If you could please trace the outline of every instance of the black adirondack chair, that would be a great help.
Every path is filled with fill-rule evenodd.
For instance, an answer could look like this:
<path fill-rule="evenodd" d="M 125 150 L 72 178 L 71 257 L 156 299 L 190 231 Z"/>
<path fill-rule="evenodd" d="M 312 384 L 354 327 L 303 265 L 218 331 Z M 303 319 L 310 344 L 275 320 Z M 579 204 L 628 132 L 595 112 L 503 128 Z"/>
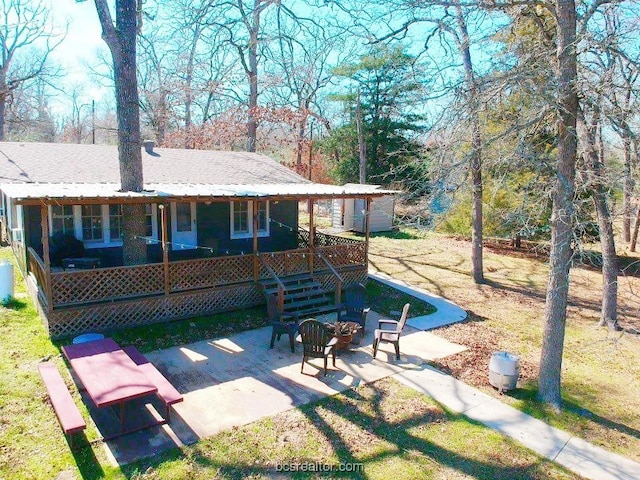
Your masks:
<path fill-rule="evenodd" d="M 291 353 L 295 352 L 295 338 L 298 328 L 298 320 L 297 315 L 280 312 L 277 295 L 273 294 L 268 296 L 267 307 L 269 321 L 272 326 L 272 333 L 270 343 L 270 349 L 274 347 L 275 339 L 279 340 L 282 334 L 287 334 L 290 342 Z"/>
<path fill-rule="evenodd" d="M 333 365 L 335 368 L 335 358 L 336 360 L 335 346 L 338 341 L 328 330 L 325 324 L 314 319 L 310 319 L 302 322 L 298 327 L 303 345 L 303 356 L 301 368 L 301 373 L 303 373 L 304 363 L 311 358 L 323 358 L 324 362 L 324 373 L 326 376 L 327 370 L 327 361 L 330 354 L 332 355 Z"/>
<path fill-rule="evenodd" d="M 362 328 L 361 334 L 364 335 L 365 330 L 366 318 L 370 308 L 366 307 L 366 288 L 360 283 L 348 287 L 344 292 L 344 302 L 338 312 L 338 322 L 354 322 L 359 324 Z"/>

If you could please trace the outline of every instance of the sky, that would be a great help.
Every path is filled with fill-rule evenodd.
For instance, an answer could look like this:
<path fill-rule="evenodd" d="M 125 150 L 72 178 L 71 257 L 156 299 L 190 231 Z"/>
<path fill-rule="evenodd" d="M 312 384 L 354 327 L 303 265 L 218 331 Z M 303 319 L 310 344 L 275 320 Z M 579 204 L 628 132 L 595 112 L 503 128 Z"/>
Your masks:
<path fill-rule="evenodd" d="M 80 101 L 88 103 L 92 100 L 101 101 L 105 95 L 112 95 L 109 91 L 96 85 L 91 81 L 89 70 L 85 64 L 94 62 L 97 50 L 106 49 L 106 45 L 101 37 L 101 29 L 94 3 L 90 0 L 79 3 L 74 0 L 56 0 L 50 2 L 50 10 L 55 23 L 62 26 L 68 21 L 69 23 L 67 36 L 60 46 L 56 48 L 52 54 L 52 58 L 63 67 L 68 76 L 61 82 L 68 93 L 71 85 L 78 84 L 83 85 L 84 90 Z M 68 99 L 58 98 L 54 108 L 65 109 L 68 105 Z"/>

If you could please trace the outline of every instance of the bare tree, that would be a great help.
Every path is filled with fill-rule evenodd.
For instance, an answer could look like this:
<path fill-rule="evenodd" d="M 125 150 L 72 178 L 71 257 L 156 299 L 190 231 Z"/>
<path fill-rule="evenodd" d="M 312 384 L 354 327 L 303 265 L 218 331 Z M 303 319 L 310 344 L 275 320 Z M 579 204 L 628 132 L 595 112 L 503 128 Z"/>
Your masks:
<path fill-rule="evenodd" d="M 12 92 L 31 79 L 48 74 L 47 67 L 47 61 L 51 53 L 64 39 L 65 33 L 57 30 L 51 23 L 50 13 L 44 4 L 27 0 L 4 0 L 2 4 L 0 14 L 0 46 L 2 50 L 0 60 L 0 142 L 5 139 L 5 114 L 7 105 L 11 98 Z"/>
<path fill-rule="evenodd" d="M 576 9 L 574 0 L 557 0 L 555 7 L 557 46 L 557 91 L 558 97 L 557 142 L 557 160 L 555 186 L 553 194 L 551 248 L 549 266 L 550 271 L 546 295 L 545 318 L 538 387 L 538 398 L 556 409 L 560 409 L 562 405 L 561 390 L 561 371 L 564 342 L 569 281 L 569 273 L 572 251 L 575 181 L 577 146 L 576 126 L 578 109 L 578 97 L 576 88 L 577 72 L 576 31 Z"/>
<path fill-rule="evenodd" d="M 583 151 L 584 161 L 586 165 L 587 176 L 585 188 L 590 192 L 596 211 L 602 254 L 603 294 L 601 312 L 601 325 L 606 325 L 613 329 L 617 328 L 618 269 L 615 242 L 606 186 L 608 182 L 605 175 L 603 160 L 598 151 L 596 136 L 600 120 L 600 111 L 596 104 L 591 122 L 587 123 L 582 107 L 578 109 L 577 125 L 579 138 Z"/>
<path fill-rule="evenodd" d="M 116 0 L 115 7 L 116 20 L 114 24 L 107 0 L 94 0 L 102 30 L 102 36 L 110 50 L 113 62 L 118 126 L 118 144 L 121 186 L 122 191 L 141 192 L 143 187 L 139 110 L 139 101 L 136 66 L 136 36 L 138 31 L 141 0 Z M 128 265 L 146 262 L 146 244 L 144 240 L 146 225 L 144 204 L 127 204 L 122 207 L 123 239 L 123 252 L 124 262 Z"/>
<path fill-rule="evenodd" d="M 339 62 L 349 50 L 345 36 L 318 21 L 310 22 L 293 21 L 279 10 L 276 16 L 278 30 L 277 41 L 274 48 L 267 47 L 270 62 L 265 68 L 265 72 L 278 82 L 265 92 L 269 102 L 280 108 L 291 108 L 295 110 L 298 122 L 296 129 L 295 165 L 298 172 L 303 171 L 303 153 L 311 118 L 319 119 L 323 125 L 327 121 L 323 117 L 320 93 L 332 79 L 331 66 Z"/>

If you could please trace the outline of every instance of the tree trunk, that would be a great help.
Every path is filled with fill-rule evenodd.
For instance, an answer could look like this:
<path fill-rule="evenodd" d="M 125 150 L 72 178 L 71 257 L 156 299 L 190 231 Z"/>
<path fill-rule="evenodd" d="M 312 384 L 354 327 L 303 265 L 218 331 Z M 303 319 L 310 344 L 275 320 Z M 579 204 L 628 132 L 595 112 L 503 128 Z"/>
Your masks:
<path fill-rule="evenodd" d="M 600 326 L 605 325 L 614 330 L 617 328 L 617 301 L 618 287 L 617 274 L 618 270 L 615 243 L 611 216 L 607 198 L 607 191 L 605 187 L 603 163 L 596 149 L 594 130 L 587 125 L 582 111 L 579 108 L 577 121 L 579 137 L 584 149 L 585 158 L 588 169 L 588 189 L 591 193 L 596 212 L 602 252 L 603 297 L 602 301 Z M 593 123 L 599 123 L 597 116 Z"/>
<path fill-rule="evenodd" d="M 358 92 L 356 103 L 356 122 L 358 142 L 359 152 L 359 184 L 366 184 L 366 146 L 363 129 L 361 108 L 360 101 L 360 93 Z"/>
<path fill-rule="evenodd" d="M 484 282 L 483 265 L 483 198 L 482 165 L 480 127 L 479 116 L 474 113 L 473 128 L 471 169 L 473 192 L 472 219 L 472 276 L 475 283 L 480 284 Z"/>
<path fill-rule="evenodd" d="M 553 202 L 551 224 L 551 234 L 550 270 L 546 296 L 545 319 L 539 376 L 538 395 L 540 400 L 559 410 L 562 406 L 561 389 L 561 373 L 568 295 L 570 262 L 572 255 L 572 248 L 571 244 L 573 228 L 576 156 L 577 150 L 576 123 L 578 104 L 578 97 L 575 88 L 577 73 L 577 58 L 575 46 L 576 32 L 576 12 L 574 0 L 557 0 L 556 5 L 557 33 L 558 119 L 557 123 L 558 137 L 556 180 L 553 195 Z"/>
<path fill-rule="evenodd" d="M 306 126 L 308 118 L 308 114 L 304 113 L 299 121 L 298 128 L 296 145 L 296 170 L 299 174 L 302 170 L 302 158 L 304 142 L 306 134 Z M 304 108 L 303 112 L 307 112 L 307 108 L 303 105 L 301 109 Z"/>
<path fill-rule="evenodd" d="M 258 102 L 258 37 L 260 25 L 260 0 L 255 0 L 252 29 L 250 29 L 248 59 L 249 59 L 249 101 L 247 147 L 247 151 L 252 152 L 256 152 L 257 142 L 257 118 L 256 118 Z"/>
<path fill-rule="evenodd" d="M 481 129 L 479 113 L 479 105 L 478 90 L 473 67 L 470 50 L 470 43 L 467 26 L 462 9 L 459 2 L 456 6 L 456 15 L 461 41 L 459 47 L 465 72 L 465 79 L 469 93 L 469 106 L 471 110 L 471 118 L 472 138 L 470 166 L 472 181 L 472 250 L 471 254 L 472 264 L 472 276 L 475 283 L 480 284 L 484 282 L 483 265 L 483 207 L 482 200 L 483 194 L 482 171 L 482 150 Z"/>
<path fill-rule="evenodd" d="M 5 123 L 6 101 L 6 94 L 0 92 L 0 141 L 5 141 Z M 0 90 L 5 91 L 1 85 Z"/>
<path fill-rule="evenodd" d="M 636 217 L 634 225 L 633 234 L 631 238 L 630 251 L 635 253 L 636 249 L 636 248 L 638 233 L 640 225 L 640 208 L 637 209 Z"/>
<path fill-rule="evenodd" d="M 94 0 L 103 31 L 103 37 L 111 52 L 113 60 L 118 128 L 118 144 L 121 187 L 122 191 L 139 192 L 143 190 L 143 181 L 139 111 L 139 102 L 136 65 L 137 0 L 116 0 L 116 23 L 114 27 L 106 0 Z M 125 265 L 146 263 L 146 243 L 144 239 L 146 232 L 146 221 L 144 205 L 124 205 L 122 209 L 123 233 L 123 254 Z"/>
<path fill-rule="evenodd" d="M 631 140 L 628 132 L 626 129 L 623 134 L 623 144 L 624 162 L 623 166 L 624 170 L 623 195 L 623 241 L 629 244 L 631 237 L 632 200 L 634 184 L 632 175 L 631 160 Z"/>

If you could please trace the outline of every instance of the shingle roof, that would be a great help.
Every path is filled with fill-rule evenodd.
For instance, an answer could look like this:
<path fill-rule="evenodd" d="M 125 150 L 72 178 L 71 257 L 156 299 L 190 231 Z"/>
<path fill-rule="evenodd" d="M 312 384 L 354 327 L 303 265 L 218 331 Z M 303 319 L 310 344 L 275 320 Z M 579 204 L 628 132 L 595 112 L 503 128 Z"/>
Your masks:
<path fill-rule="evenodd" d="M 190 183 L 224 185 L 259 184 L 306 184 L 310 182 L 269 157 L 256 153 L 219 151 L 155 148 L 153 156 L 142 149 L 144 183 Z M 0 183 L 22 183 L 26 182 L 53 183 L 120 183 L 117 146 L 14 142 L 0 142 Z"/>

